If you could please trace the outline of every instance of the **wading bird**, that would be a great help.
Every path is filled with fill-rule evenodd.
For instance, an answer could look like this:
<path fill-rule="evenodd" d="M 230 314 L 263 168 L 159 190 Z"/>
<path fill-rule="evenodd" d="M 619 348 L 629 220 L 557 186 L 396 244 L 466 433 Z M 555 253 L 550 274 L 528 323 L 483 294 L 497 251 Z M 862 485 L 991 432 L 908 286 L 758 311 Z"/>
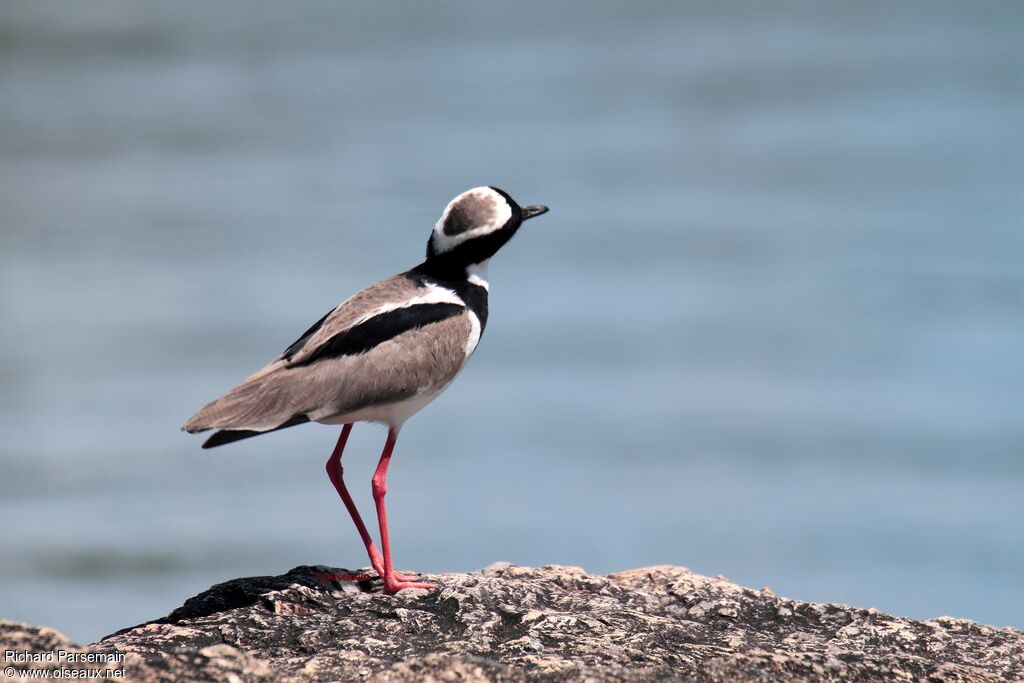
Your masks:
<path fill-rule="evenodd" d="M 189 433 L 218 429 L 203 445 L 205 449 L 308 422 L 344 426 L 327 464 L 327 473 L 352 518 L 387 595 L 406 588 L 434 588 L 394 571 L 386 515 L 387 472 L 399 431 L 406 420 L 433 400 L 454 380 L 476 348 L 486 324 L 489 286 L 485 276 L 489 259 L 514 236 L 524 221 L 548 212 L 547 206 L 519 206 L 507 193 L 495 187 L 477 187 L 450 201 L 429 237 L 426 259 L 414 268 L 366 288 L 328 312 L 269 364 L 199 411 L 183 427 Z M 387 440 L 371 483 L 378 518 L 383 555 L 378 551 L 343 481 L 342 454 L 353 424 L 360 421 L 384 423 L 388 428 Z"/>

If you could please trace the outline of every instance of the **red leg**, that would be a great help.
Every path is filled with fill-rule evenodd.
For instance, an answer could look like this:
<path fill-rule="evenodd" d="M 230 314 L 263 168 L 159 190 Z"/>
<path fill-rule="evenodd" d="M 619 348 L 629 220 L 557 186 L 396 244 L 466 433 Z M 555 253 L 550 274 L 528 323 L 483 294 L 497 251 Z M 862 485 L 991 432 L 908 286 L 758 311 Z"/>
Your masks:
<path fill-rule="evenodd" d="M 326 465 L 327 474 L 345 505 L 352 519 L 356 526 L 366 548 L 371 564 L 380 576 L 384 577 L 384 564 L 382 558 L 373 541 L 343 481 L 343 469 L 341 463 L 341 458 L 353 424 L 349 423 L 344 425 L 335 448 Z"/>
<path fill-rule="evenodd" d="M 331 481 L 345 505 L 357 529 L 366 549 L 371 565 L 383 581 L 384 573 L 384 562 L 367 529 L 343 480 L 343 468 L 341 464 L 341 459 L 352 427 L 351 423 L 344 425 L 334 450 L 326 465 L 326 471 Z M 413 577 L 408 577 L 395 573 L 396 579 L 400 581 L 412 581 Z"/>
<path fill-rule="evenodd" d="M 434 584 L 412 581 L 394 571 L 392 561 L 385 503 L 384 499 L 387 492 L 387 472 L 393 450 L 397 439 L 398 428 L 390 428 L 385 446 L 380 459 L 378 466 L 372 479 L 372 492 L 376 507 L 380 529 L 384 563 L 384 592 L 390 595 L 407 588 L 437 588 Z"/>

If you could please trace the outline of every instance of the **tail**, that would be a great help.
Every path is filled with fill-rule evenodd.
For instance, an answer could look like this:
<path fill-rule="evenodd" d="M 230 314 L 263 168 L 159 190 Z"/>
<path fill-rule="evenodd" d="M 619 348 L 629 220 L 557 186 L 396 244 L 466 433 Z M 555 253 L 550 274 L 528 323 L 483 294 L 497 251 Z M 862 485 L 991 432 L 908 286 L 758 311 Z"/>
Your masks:
<path fill-rule="evenodd" d="M 182 429 L 187 432 L 194 433 L 215 429 L 219 430 L 203 444 L 203 448 L 211 448 L 261 434 L 297 425 L 310 421 L 301 405 L 296 405 L 286 387 L 275 381 L 270 366 L 251 377 L 204 407 L 189 419 Z"/>

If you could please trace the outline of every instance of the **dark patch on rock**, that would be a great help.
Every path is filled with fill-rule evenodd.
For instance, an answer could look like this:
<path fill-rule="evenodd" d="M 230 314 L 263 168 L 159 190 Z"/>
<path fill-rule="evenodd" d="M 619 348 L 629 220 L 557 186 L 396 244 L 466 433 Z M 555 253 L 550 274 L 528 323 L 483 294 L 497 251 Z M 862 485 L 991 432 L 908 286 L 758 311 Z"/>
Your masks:
<path fill-rule="evenodd" d="M 597 577 L 571 567 L 522 568 L 502 563 L 471 574 L 445 574 L 426 578 L 441 585 L 435 593 L 413 590 L 385 597 L 377 580 L 324 579 L 360 575 L 346 570 L 300 566 L 281 576 L 237 579 L 213 586 L 161 619 L 118 632 L 81 651 L 126 652 L 127 679 L 138 681 L 301 680 L 454 681 L 657 680 L 702 681 L 999 681 L 1024 679 L 1024 632 L 945 617 L 922 622 L 849 606 L 798 602 L 666 565 Z M 4 649 L 50 650 L 78 648 L 53 630 L 0 621 Z"/>

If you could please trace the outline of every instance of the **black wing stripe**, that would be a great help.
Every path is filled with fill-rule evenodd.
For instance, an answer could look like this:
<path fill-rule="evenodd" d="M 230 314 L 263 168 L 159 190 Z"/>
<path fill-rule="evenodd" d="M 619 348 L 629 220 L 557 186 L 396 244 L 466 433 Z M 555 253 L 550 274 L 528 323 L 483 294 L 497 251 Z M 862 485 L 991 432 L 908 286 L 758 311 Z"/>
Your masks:
<path fill-rule="evenodd" d="M 334 335 L 307 357 L 293 364 L 292 368 L 307 365 L 322 359 L 362 354 L 382 343 L 409 331 L 442 321 L 460 314 L 465 311 L 465 306 L 453 303 L 429 303 L 403 307 L 382 313 Z"/>
<path fill-rule="evenodd" d="M 338 308 L 334 307 L 308 329 L 294 342 L 283 351 L 280 357 L 287 360 L 291 359 L 305 344 L 322 326 L 328 317 Z"/>

